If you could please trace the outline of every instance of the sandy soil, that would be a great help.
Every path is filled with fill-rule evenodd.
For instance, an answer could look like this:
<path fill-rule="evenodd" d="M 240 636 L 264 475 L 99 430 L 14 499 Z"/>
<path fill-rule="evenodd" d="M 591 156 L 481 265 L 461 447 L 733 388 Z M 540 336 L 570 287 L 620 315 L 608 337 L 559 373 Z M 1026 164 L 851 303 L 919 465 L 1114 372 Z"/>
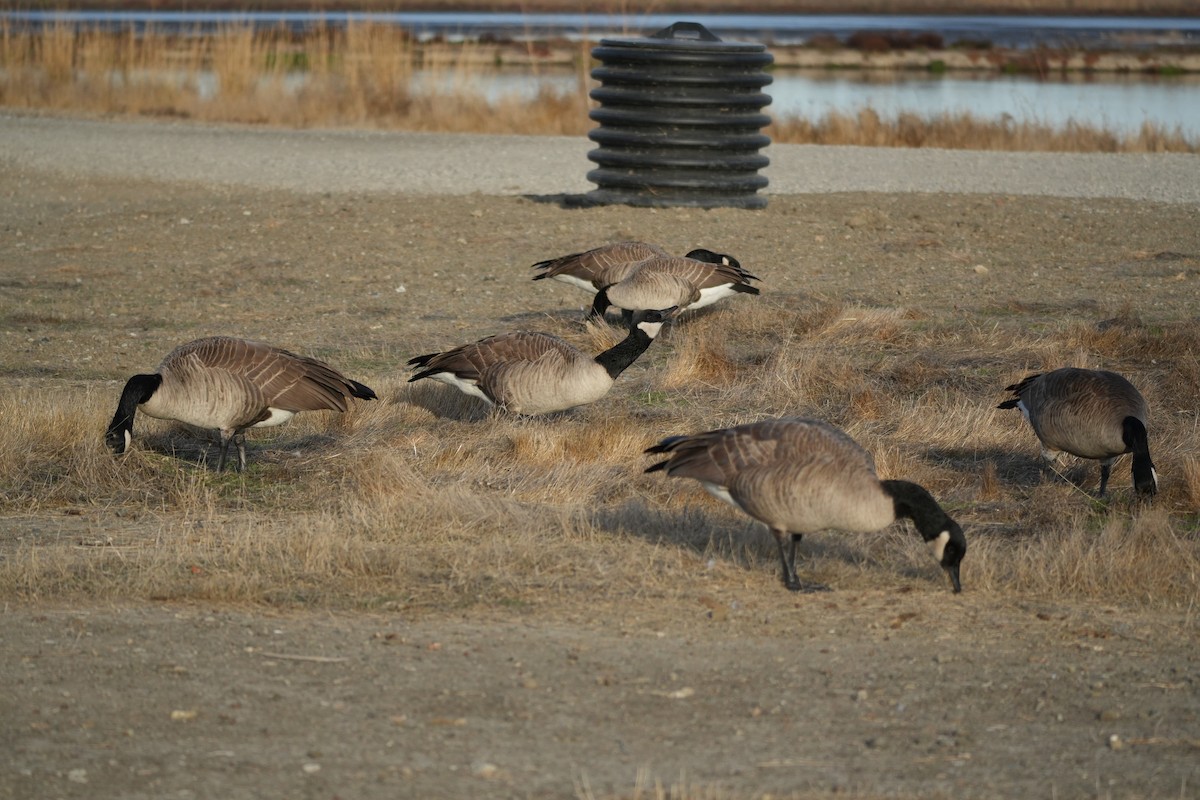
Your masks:
<path fill-rule="evenodd" d="M 135 598 L 121 605 L 80 608 L 7 602 L 0 624 L 0 797 L 156 798 L 567 797 L 630 793 L 637 782 L 704 786 L 717 796 L 1076 797 L 1195 797 L 1200 789 L 1200 656 L 1194 610 L 1167 612 L 1029 599 L 883 590 L 794 597 L 767 580 L 734 598 L 715 600 L 698 590 L 687 602 L 596 598 L 588 607 L 403 611 L 384 614 L 166 604 Z M 529 284 L 528 263 L 587 243 L 642 237 L 681 251 L 697 243 L 736 251 L 779 303 L 814 297 L 995 317 L 1021 313 L 1033 323 L 1066 314 L 1102 315 L 1130 303 L 1145 321 L 1196 318 L 1200 239 L 1196 207 L 1119 200 L 930 195 L 844 194 L 774 197 L 766 212 L 562 208 L 517 197 L 301 194 L 34 173 L 10 164 L 0 175 L 0 255 L 5 351 L 34 366 L 5 375 L 15 386 L 81 382 L 116 393 L 117 380 L 154 363 L 166 343 L 223 328 L 270 341 L 348 347 L 394 360 L 420 351 L 420 341 L 467 338 L 549 315 L 574 315 L 586 297 L 567 287 Z M 70 526 L 72 517 L 46 516 L 39 526 Z M 126 281 L 124 299 L 114 299 L 112 281 Z"/>

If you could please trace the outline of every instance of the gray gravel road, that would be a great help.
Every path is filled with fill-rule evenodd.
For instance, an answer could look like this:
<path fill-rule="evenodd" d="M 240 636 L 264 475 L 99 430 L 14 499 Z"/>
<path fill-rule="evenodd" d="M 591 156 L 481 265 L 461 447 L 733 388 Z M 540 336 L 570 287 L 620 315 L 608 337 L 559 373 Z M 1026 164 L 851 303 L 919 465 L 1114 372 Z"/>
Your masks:
<path fill-rule="evenodd" d="M 552 195 L 582 193 L 595 188 L 585 178 L 592 165 L 585 156 L 594 145 L 584 137 L 545 137 L 318 130 L 301 131 L 159 122 L 106 121 L 0 114 L 0 164 L 75 174 L 281 189 L 306 192 L 397 192 L 420 194 Z M 1177 154 L 1129 155 L 1016 153 L 788 145 L 769 147 L 769 194 L 800 194 L 844 191 L 990 193 L 1075 197 L 1107 197 L 1186 203 L 1200 203 L 1200 156 Z"/>

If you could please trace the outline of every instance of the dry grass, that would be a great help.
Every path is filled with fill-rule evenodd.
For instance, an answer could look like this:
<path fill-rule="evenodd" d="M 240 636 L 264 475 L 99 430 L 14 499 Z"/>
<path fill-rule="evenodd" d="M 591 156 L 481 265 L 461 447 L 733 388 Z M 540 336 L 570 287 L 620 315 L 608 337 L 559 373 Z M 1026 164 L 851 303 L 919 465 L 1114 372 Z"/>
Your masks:
<path fill-rule="evenodd" d="M 573 90 L 544 89 L 532 99 L 515 96 L 484 97 L 479 79 L 495 68 L 476 45 L 415 44 L 398 27 L 362 24 L 315 29 L 303 34 L 233 25 L 209 35 L 181 36 L 150 32 L 140 35 L 55 26 L 38 33 L 19 32 L 0 22 L 0 106 L 183 118 L 206 121 L 295 126 L 357 126 L 425 131 L 580 135 L 588 131 L 589 44 L 580 43 Z M 926 117 L 908 112 L 892 120 L 868 108 L 853 114 L 831 112 L 816 120 L 785 116 L 767 130 L 775 142 L 907 147 L 1104 152 L 1199 152 L 1200 142 L 1176 130 L 1165 130 L 1146 122 L 1137 133 L 1125 135 L 1073 122 L 1060 129 L 1044 123 L 982 120 L 965 113 Z M 418 70 L 423 70 L 424 88 L 417 87 Z"/>
<path fill-rule="evenodd" d="M 895 119 L 883 117 L 868 107 L 853 114 L 830 112 L 818 119 L 788 118 L 777 120 L 768 131 L 774 141 L 796 143 L 899 147 L 1020 151 L 1100 152 L 1181 152 L 1194 153 L 1200 151 L 1200 142 L 1177 129 L 1168 130 L 1147 122 L 1135 133 L 1123 134 L 1072 121 L 1061 127 L 1038 122 L 1008 120 L 1000 122 L 980 119 L 968 113 L 947 113 L 928 117 L 912 113 L 901 113 Z"/>
<path fill-rule="evenodd" d="M 1192 407 L 1200 389 L 1194 368 L 1184 381 L 1151 358 L 1165 342 L 1195 354 L 1200 343 L 1200 324 L 1184 322 L 1147 329 L 1117 327 L 1090 338 L 1073 322 L 1034 334 L 1019 326 L 980 327 L 954 317 L 933 322 L 903 309 L 867 308 L 837 303 L 785 309 L 764 298 L 733 313 L 719 309 L 679 321 L 647 355 L 649 366 L 606 402 L 555 418 L 518 419 L 491 413 L 452 390 L 366 374 L 383 399 L 341 415 L 304 414 L 284 428 L 252 433 L 248 472 L 217 474 L 197 466 L 214 455 L 206 438 L 148 419 L 139 420 L 135 448 L 119 460 L 104 451 L 99 433 L 111 412 L 115 389 L 87 382 L 60 386 L 50 399 L 30 386 L 7 385 L 0 394 L 0 479 L 7 536 L 0 562 L 0 595 L 26 599 L 188 598 L 215 601 L 369 607 L 422 607 L 491 604 L 538 605 L 602 592 L 609 598 L 679 597 L 701 583 L 708 592 L 753 581 L 778 592 L 775 549 L 765 530 L 691 485 L 644 474 L 643 448 L 662 436 L 780 414 L 816 414 L 839 423 L 875 453 L 881 475 L 906 477 L 928 486 L 967 530 L 971 548 L 962 573 L 969 592 L 1081 598 L 1148 606 L 1187 606 L 1200 590 L 1200 469 L 1190 448 L 1197 434 L 1190 417 L 1161 410 Z M 1108 504 L 1092 498 L 1099 470 L 1091 461 L 1067 467 L 1068 481 L 1039 477 L 1037 442 L 1018 415 L 994 410 L 1003 386 L 1027 372 L 1030 351 L 1055 364 L 1092 364 L 1099 355 L 1080 341 L 1114 353 L 1103 360 L 1128 374 L 1155 403 L 1151 442 L 1163 489 L 1151 509 L 1132 503 L 1127 459 L 1117 463 Z M 907 524 L 878 536 L 806 536 L 804 573 L 846 589 L 918 583 L 926 591 L 944 591 L 939 572 Z M 595 325 L 581 336 L 599 346 L 616 334 Z"/>

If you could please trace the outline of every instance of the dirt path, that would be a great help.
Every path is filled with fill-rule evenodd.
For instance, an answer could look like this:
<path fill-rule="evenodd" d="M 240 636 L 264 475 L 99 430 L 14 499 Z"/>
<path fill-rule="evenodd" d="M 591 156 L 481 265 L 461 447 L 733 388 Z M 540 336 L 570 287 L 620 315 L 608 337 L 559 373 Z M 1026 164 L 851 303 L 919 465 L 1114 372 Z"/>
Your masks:
<path fill-rule="evenodd" d="M 7 695 L 2 738 L 10 763 L 0 794 L 13 797 L 558 797 L 631 791 L 638 780 L 733 790 L 738 797 L 777 794 L 925 797 L 1190 797 L 1198 784 L 1198 657 L 1194 643 L 1168 621 L 1105 609 L 1021 603 L 986 609 L 944 594 L 857 595 L 755 598 L 735 609 L 707 598 L 690 608 L 598 606 L 586 619 L 547 613 L 422 617 L 263 612 L 172 606 L 10 611 L 5 617 Z"/>

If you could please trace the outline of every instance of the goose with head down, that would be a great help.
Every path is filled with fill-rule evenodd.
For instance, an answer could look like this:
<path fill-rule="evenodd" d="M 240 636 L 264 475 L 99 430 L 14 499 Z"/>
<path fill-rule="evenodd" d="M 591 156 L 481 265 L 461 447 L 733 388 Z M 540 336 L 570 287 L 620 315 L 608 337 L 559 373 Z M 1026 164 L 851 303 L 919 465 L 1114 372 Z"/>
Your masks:
<path fill-rule="evenodd" d="M 620 343 L 593 357 L 555 335 L 535 332 L 512 332 L 492 336 L 442 352 L 417 356 L 408 361 L 408 366 L 420 370 L 410 378 L 410 382 L 427 378 L 447 384 L 515 414 L 532 415 L 557 412 L 594 402 L 608 393 L 618 376 L 644 352 L 658 334 L 665 320 L 674 314 L 675 308 L 640 312 L 632 319 L 628 334 Z"/>
<path fill-rule="evenodd" d="M 117 454 L 124 453 L 131 441 L 134 419 L 138 409 L 152 417 L 176 421 L 219 432 L 221 446 L 217 470 L 223 469 L 231 443 L 237 446 L 237 469 L 246 468 L 245 429 L 283 424 L 302 411 L 328 410 L 347 411 L 349 398 L 376 399 L 376 395 L 369 387 L 349 379 L 326 363 L 262 343 L 232 337 L 218 336 L 195 340 L 175 348 L 163 360 L 155 373 L 134 375 L 126 382 L 115 414 L 106 431 L 106 444 Z"/>
<path fill-rule="evenodd" d="M 680 311 L 698 309 L 739 293 L 758 295 L 761 291 L 748 282 L 759 279 L 735 263 L 715 263 L 688 257 L 659 256 L 640 262 L 622 279 L 600 289 L 595 296 L 589 318 L 602 317 L 610 305 L 628 312 L 676 305 Z"/>
<path fill-rule="evenodd" d="M 671 256 L 667 249 L 655 244 L 632 241 L 626 241 L 601 246 L 585 251 L 537 262 L 531 266 L 541 271 L 532 280 L 553 279 L 573 285 L 590 292 L 595 292 L 624 278 L 641 262 L 651 258 Z M 725 264 L 740 268 L 740 263 L 732 256 L 698 248 L 689 252 L 686 257 L 704 262 Z"/>
<path fill-rule="evenodd" d="M 948 516 L 925 488 L 905 480 L 879 480 L 871 455 L 843 431 L 822 420 L 803 418 L 779 418 L 691 435 L 670 437 L 645 451 L 650 454 L 665 454 L 668 458 L 649 467 L 646 472 L 663 471 L 669 476 L 695 479 L 710 493 L 767 525 L 777 541 L 784 586 L 793 591 L 825 588 L 802 585 L 795 570 L 796 547 L 803 534 L 829 529 L 857 532 L 879 531 L 903 516 L 911 519 L 935 558 L 949 576 L 954 592 L 961 591 L 960 564 L 967 550 L 962 528 Z"/>
<path fill-rule="evenodd" d="M 1041 444 L 1045 464 L 1055 463 L 1063 452 L 1082 458 L 1100 460 L 1101 468 L 1098 496 L 1105 496 L 1112 464 L 1121 454 L 1132 453 L 1132 472 L 1135 489 L 1141 497 L 1150 498 L 1158 491 L 1157 475 L 1150 455 L 1146 425 L 1149 415 L 1146 400 L 1129 380 L 1115 372 L 1067 367 L 1029 376 L 1005 389 L 1015 395 L 997 406 L 1002 409 L 1018 408 L 1030 424 Z"/>

